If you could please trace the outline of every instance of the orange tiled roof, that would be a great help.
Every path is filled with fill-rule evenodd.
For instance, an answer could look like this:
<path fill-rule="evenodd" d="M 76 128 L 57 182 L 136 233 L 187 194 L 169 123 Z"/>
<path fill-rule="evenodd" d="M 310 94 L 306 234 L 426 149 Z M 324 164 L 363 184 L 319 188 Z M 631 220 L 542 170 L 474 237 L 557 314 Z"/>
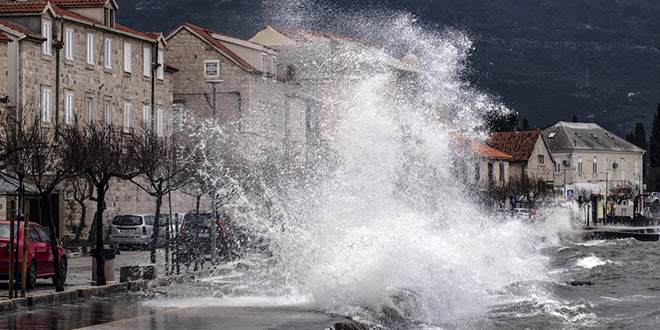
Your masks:
<path fill-rule="evenodd" d="M 488 142 L 488 144 L 492 147 L 510 154 L 513 156 L 513 161 L 528 161 L 539 138 L 542 132 L 541 130 L 536 130 L 532 131 L 506 132 L 497 132 L 492 134 Z"/>
<path fill-rule="evenodd" d="M 14 13 L 18 14 L 33 13 L 42 13 L 48 3 L 47 1 L 0 1 L 0 13 Z"/>
<path fill-rule="evenodd" d="M 52 0 L 56 5 L 65 6 L 101 6 L 105 5 L 108 1 L 109 0 Z"/>
<path fill-rule="evenodd" d="M 304 43 L 313 41 L 311 37 L 324 38 L 331 38 L 338 39 L 366 44 L 370 44 L 370 41 L 366 39 L 360 39 L 352 38 L 348 36 L 340 34 L 319 31 L 299 29 L 276 26 L 270 25 L 271 28 L 291 39 L 297 42 Z"/>
<path fill-rule="evenodd" d="M 57 15 L 71 17 L 88 23 L 94 25 L 102 25 L 102 23 L 81 15 L 72 12 L 62 8 L 55 5 L 54 4 L 53 9 Z M 121 31 L 126 32 L 137 35 L 141 37 L 155 41 L 157 40 L 157 37 L 154 37 L 149 33 L 140 32 L 129 28 L 115 22 L 115 29 Z"/>
<path fill-rule="evenodd" d="M 115 29 L 126 32 L 138 35 L 142 37 L 156 41 L 158 36 L 154 37 L 152 36 L 148 33 L 141 32 L 116 23 L 115 24 Z"/>
<path fill-rule="evenodd" d="M 168 34 L 168 37 L 172 35 L 174 31 L 178 31 L 182 27 L 186 27 L 192 30 L 196 34 L 228 56 L 239 64 L 245 68 L 250 71 L 257 72 L 262 72 L 251 65 L 220 42 L 211 36 L 212 33 L 222 34 L 217 32 L 200 27 L 186 22 L 185 22 Z"/>
<path fill-rule="evenodd" d="M 475 153 L 480 156 L 484 158 L 490 158 L 503 159 L 512 160 L 513 156 L 509 154 L 488 146 L 482 143 L 476 141 L 472 141 L 472 148 Z"/>

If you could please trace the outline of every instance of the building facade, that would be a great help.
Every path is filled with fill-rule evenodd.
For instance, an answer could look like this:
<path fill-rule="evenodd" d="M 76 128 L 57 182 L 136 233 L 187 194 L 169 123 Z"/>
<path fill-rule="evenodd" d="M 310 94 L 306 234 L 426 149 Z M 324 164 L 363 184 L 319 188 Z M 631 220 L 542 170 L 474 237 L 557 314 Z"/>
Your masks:
<path fill-rule="evenodd" d="M 520 180 L 527 178 L 537 183 L 539 192 L 554 187 L 554 176 L 553 172 L 554 164 L 554 160 L 549 148 L 542 135 L 542 131 L 536 130 L 534 131 L 502 132 L 497 132 L 492 134 L 487 142 L 489 146 L 513 156 L 510 162 L 510 178 Z"/>
<path fill-rule="evenodd" d="M 162 34 L 138 32 L 115 22 L 118 6 L 114 0 L 53 0 L 49 1 L 0 1 L 0 32 L 6 36 L 6 55 L 6 86 L 0 86 L 0 98 L 7 96 L 7 109 L 21 109 L 24 113 L 39 116 L 44 127 L 98 123 L 113 126 L 125 132 L 146 128 L 165 138 L 172 134 L 172 93 L 174 68 L 164 64 L 167 44 Z M 113 181 L 107 194 L 106 222 L 118 213 L 154 213 L 153 199 L 131 182 Z M 71 197 L 73 188 L 63 185 L 56 195 L 58 233 L 66 233 L 67 224 L 78 222 L 80 210 Z M 174 199 L 176 212 L 194 208 L 194 200 L 184 197 Z M 87 212 L 87 224 L 91 223 L 93 212 Z M 37 217 L 30 221 L 41 222 Z"/>
<path fill-rule="evenodd" d="M 579 190 L 583 190 L 602 195 L 606 195 L 613 189 L 620 187 L 631 188 L 639 193 L 643 192 L 643 156 L 645 151 L 606 130 L 594 123 L 577 123 L 561 121 L 543 130 L 543 134 L 556 162 L 554 170 L 555 180 L 555 186 L 561 189 L 566 196 L 576 196 Z"/>

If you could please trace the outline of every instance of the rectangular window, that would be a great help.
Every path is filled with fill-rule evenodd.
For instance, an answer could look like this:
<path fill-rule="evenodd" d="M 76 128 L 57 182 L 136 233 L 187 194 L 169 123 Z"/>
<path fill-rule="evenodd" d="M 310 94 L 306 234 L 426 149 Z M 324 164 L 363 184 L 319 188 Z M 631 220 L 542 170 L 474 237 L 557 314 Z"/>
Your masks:
<path fill-rule="evenodd" d="M 500 182 L 504 182 L 505 180 L 505 166 L 504 162 L 500 162 L 499 165 L 499 178 Z"/>
<path fill-rule="evenodd" d="M 640 165 L 639 159 L 635 159 L 634 166 L 634 174 L 636 177 L 639 176 L 639 163 Z"/>
<path fill-rule="evenodd" d="M 607 171 L 611 171 L 612 167 L 611 163 L 612 165 L 612 163 L 610 158 L 607 158 L 606 161 L 606 165 Z"/>
<path fill-rule="evenodd" d="M 271 107 L 271 126 L 274 130 L 275 129 L 278 127 L 278 120 L 277 111 L 276 107 Z"/>
<path fill-rule="evenodd" d="M 112 39 L 106 38 L 105 41 L 105 67 L 109 69 L 113 68 L 112 67 Z"/>
<path fill-rule="evenodd" d="M 276 57 L 274 56 L 272 56 L 272 70 L 271 70 L 273 77 L 273 81 L 277 81 L 277 68 Z"/>
<path fill-rule="evenodd" d="M 87 63 L 93 65 L 94 63 L 94 35 L 92 34 L 88 34 L 87 37 Z"/>
<path fill-rule="evenodd" d="M 577 169 L 578 173 L 583 173 L 583 161 L 582 157 L 578 157 L 578 165 Z"/>
<path fill-rule="evenodd" d="M 144 47 L 143 50 L 143 74 L 146 78 L 151 76 L 151 49 L 149 48 Z"/>
<path fill-rule="evenodd" d="M 205 61 L 204 64 L 204 76 L 207 77 L 219 77 L 219 60 L 214 60 L 212 61 Z"/>
<path fill-rule="evenodd" d="M 74 35 L 74 30 L 71 28 L 67 28 L 65 31 L 65 56 L 67 60 L 74 60 L 74 42 L 75 44 Z"/>
<path fill-rule="evenodd" d="M 143 108 L 143 124 L 145 129 L 149 129 L 150 127 L 150 106 L 148 105 L 144 105 Z"/>
<path fill-rule="evenodd" d="M 86 121 L 87 125 L 92 125 L 93 120 L 94 104 L 94 99 L 90 97 L 89 97 L 87 98 L 86 99 Z"/>
<path fill-rule="evenodd" d="M 494 167 L 492 162 L 490 162 L 487 164 L 488 176 L 488 183 L 489 185 L 493 185 L 494 181 Z"/>
<path fill-rule="evenodd" d="M 556 162 L 554 164 L 554 172 L 556 173 L 560 173 L 561 171 L 561 161 L 558 159 L 556 159 Z"/>
<path fill-rule="evenodd" d="M 620 161 L 619 165 L 620 169 L 621 180 L 624 181 L 626 180 L 625 162 L 625 158 L 621 158 Z"/>
<path fill-rule="evenodd" d="M 74 94 L 71 92 L 67 92 L 65 95 L 65 123 L 68 124 L 72 124 L 74 121 Z"/>
<path fill-rule="evenodd" d="M 596 156 L 594 156 L 593 159 L 593 172 L 591 173 L 596 174 L 598 173 L 598 161 Z"/>
<path fill-rule="evenodd" d="M 475 169 L 474 167 L 475 173 L 475 183 L 479 183 L 480 179 L 480 165 L 479 163 L 475 163 Z"/>
<path fill-rule="evenodd" d="M 163 80 L 164 78 L 164 53 L 161 51 L 159 51 L 157 55 L 157 60 L 158 66 L 157 73 L 157 77 L 159 80 Z"/>
<path fill-rule="evenodd" d="M 265 79 L 267 78 L 267 58 L 266 54 L 262 54 L 262 68 L 261 66 L 262 74 L 262 78 Z"/>
<path fill-rule="evenodd" d="M 47 22 L 48 23 L 43 23 L 43 31 L 42 29 L 43 36 L 46 40 L 43 43 L 43 54 L 47 55 L 51 55 L 52 53 L 52 27 L 51 23 Z"/>
<path fill-rule="evenodd" d="M 538 155 L 538 163 L 540 164 L 544 164 L 544 155 Z"/>
<path fill-rule="evenodd" d="M 130 132 L 131 118 L 131 103 L 129 102 L 125 102 L 124 105 L 124 124 L 123 129 L 126 133 Z"/>
<path fill-rule="evenodd" d="M 44 89 L 42 92 L 42 120 L 45 122 L 50 122 L 51 114 L 51 90 L 49 89 Z"/>
<path fill-rule="evenodd" d="M 157 116 L 157 123 L 158 127 L 157 132 L 158 130 L 158 136 L 162 137 L 163 135 L 164 130 L 163 119 L 163 109 L 162 107 L 158 107 Z"/>
<path fill-rule="evenodd" d="M 110 126 L 112 121 L 111 112 L 112 108 L 111 107 L 111 102 L 110 100 L 106 100 L 104 104 L 104 112 L 105 124 L 106 126 Z"/>
<path fill-rule="evenodd" d="M 132 72 L 131 71 L 131 58 L 132 60 L 131 53 L 131 44 L 129 43 L 124 43 L 124 71 L 128 73 Z"/>

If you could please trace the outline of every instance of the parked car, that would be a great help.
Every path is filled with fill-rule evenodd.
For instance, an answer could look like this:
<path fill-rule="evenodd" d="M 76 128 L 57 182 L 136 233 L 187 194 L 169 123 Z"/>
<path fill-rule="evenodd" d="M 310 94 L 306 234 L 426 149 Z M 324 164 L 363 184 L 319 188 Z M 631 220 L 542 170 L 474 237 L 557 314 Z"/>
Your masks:
<path fill-rule="evenodd" d="M 209 212 L 205 213 L 200 213 L 190 212 L 184 215 L 180 228 L 179 235 L 179 248 L 181 260 L 187 263 L 194 262 L 203 264 L 204 260 L 204 256 L 211 252 L 211 230 L 215 220 L 217 226 L 216 245 L 218 249 L 222 248 L 225 232 L 226 230 L 224 221 L 219 217 L 216 221 L 213 214 Z"/>
<path fill-rule="evenodd" d="M 154 215 L 148 214 L 128 214 L 124 215 L 119 215 L 115 216 L 109 227 L 108 234 L 108 242 L 118 244 L 123 246 L 140 247 L 144 247 L 148 246 L 152 238 L 154 219 L 155 219 Z"/>
<path fill-rule="evenodd" d="M 28 234 L 28 259 L 29 261 L 26 288 L 33 289 L 36 285 L 37 278 L 52 278 L 54 284 L 55 276 L 53 261 L 52 242 L 46 230 L 38 224 L 30 222 Z M 9 253 L 10 221 L 0 221 L 0 278 L 5 279 L 9 279 Z M 20 265 L 23 259 L 23 243 L 22 245 L 24 223 L 17 223 L 15 226 L 15 237 L 17 237 L 15 242 L 19 242 L 18 247 L 18 265 Z M 60 267 L 63 283 L 66 281 L 67 267 L 67 259 L 64 248 L 57 246 L 60 263 Z M 16 272 L 21 279 L 22 269 L 20 266 Z"/>

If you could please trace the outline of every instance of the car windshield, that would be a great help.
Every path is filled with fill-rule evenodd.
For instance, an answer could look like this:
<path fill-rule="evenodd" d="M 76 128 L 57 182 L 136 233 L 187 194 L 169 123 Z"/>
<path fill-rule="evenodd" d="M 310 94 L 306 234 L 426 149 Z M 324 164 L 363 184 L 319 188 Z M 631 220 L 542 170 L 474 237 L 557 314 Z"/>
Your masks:
<path fill-rule="evenodd" d="M 206 213 L 202 213 L 200 214 L 190 214 L 186 216 L 186 222 L 187 226 L 188 224 L 192 227 L 209 227 L 212 225 L 213 219 L 213 215 L 211 214 Z"/>
<path fill-rule="evenodd" d="M 121 216 L 116 216 L 113 221 L 112 223 L 113 225 L 134 226 L 143 225 L 142 218 L 138 216 L 123 215 Z"/>
<path fill-rule="evenodd" d="M 0 238 L 9 238 L 10 234 L 10 224 L 0 224 Z M 15 225 L 14 230 L 14 237 L 17 237 L 18 229 L 18 225 Z"/>

